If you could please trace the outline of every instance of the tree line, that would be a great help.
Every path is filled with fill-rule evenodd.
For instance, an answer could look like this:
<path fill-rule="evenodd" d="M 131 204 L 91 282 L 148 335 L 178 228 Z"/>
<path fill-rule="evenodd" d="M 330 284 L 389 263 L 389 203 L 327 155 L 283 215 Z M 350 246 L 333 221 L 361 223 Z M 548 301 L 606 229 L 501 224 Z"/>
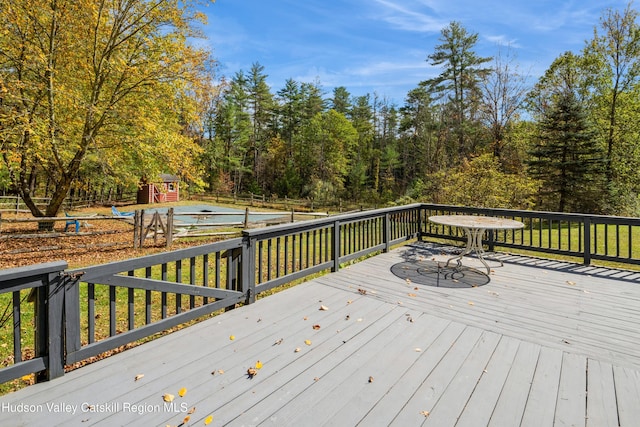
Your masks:
<path fill-rule="evenodd" d="M 401 106 L 377 95 L 352 96 L 345 86 L 326 94 L 320 82 L 299 82 L 289 78 L 276 93 L 267 84 L 268 73 L 259 62 L 216 83 L 210 55 L 188 43 L 197 35 L 196 24 L 202 17 L 191 2 L 125 1 L 116 4 L 84 1 L 0 1 L 0 14 L 5 24 L 0 32 L 0 150 L 3 160 L 0 172 L 0 187 L 27 198 L 39 191 L 55 195 L 45 214 L 57 213 L 63 199 L 72 188 L 114 185 L 134 187 L 142 180 L 152 181 L 161 173 L 177 173 L 192 191 L 246 192 L 273 197 L 309 198 L 321 202 L 339 198 L 380 204 L 416 201 L 483 206 L 632 215 L 640 214 L 640 145 L 638 141 L 640 110 L 640 28 L 631 2 L 624 10 L 605 9 L 581 52 L 563 52 L 536 82 L 520 70 L 512 49 L 502 46 L 493 57 L 482 57 L 476 53 L 477 35 L 455 20 L 442 29 L 437 46 L 424 59 L 441 73 L 410 90 Z M 79 31 L 86 33 L 81 39 L 73 36 Z M 36 217 L 45 213 L 32 209 Z"/>

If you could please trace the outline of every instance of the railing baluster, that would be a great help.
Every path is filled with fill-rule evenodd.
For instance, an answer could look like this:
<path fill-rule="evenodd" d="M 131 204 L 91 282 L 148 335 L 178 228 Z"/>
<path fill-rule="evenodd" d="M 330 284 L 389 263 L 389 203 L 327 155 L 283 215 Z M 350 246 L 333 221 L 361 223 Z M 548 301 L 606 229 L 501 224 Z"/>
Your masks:
<path fill-rule="evenodd" d="M 135 327 L 135 296 L 133 288 L 127 288 L 128 304 L 128 330 L 133 330 Z M 127 276 L 133 277 L 136 273 L 133 271 L 129 271 Z"/>
<path fill-rule="evenodd" d="M 176 260 L 175 265 L 175 283 L 182 283 L 182 260 Z M 178 314 L 182 312 L 182 303 L 181 294 L 177 293 L 175 295 L 175 313 Z"/>
<path fill-rule="evenodd" d="M 109 330 L 110 336 L 115 336 L 117 332 L 116 329 L 116 309 L 117 305 L 116 300 L 116 290 L 115 286 L 109 286 Z"/>
<path fill-rule="evenodd" d="M 165 292 L 161 292 L 161 319 L 165 319 L 167 316 L 167 293 Z M 163 281 L 167 281 L 168 277 L 168 272 L 167 263 L 162 263 L 161 266 L 161 280 Z"/>
<path fill-rule="evenodd" d="M 21 334 L 22 321 L 21 310 L 21 300 L 20 291 L 14 291 L 12 296 L 13 308 L 13 347 L 14 361 L 18 362 L 22 361 Z"/>
<path fill-rule="evenodd" d="M 150 290 L 145 290 L 145 324 L 150 324 L 152 321 L 152 294 Z M 145 275 L 146 278 L 152 278 L 152 269 L 150 266 L 146 268 Z"/>
<path fill-rule="evenodd" d="M 190 260 L 190 285 L 195 286 L 197 285 L 196 280 L 196 257 L 191 257 Z M 195 306 L 195 296 L 190 294 L 189 299 L 189 306 L 192 310 Z"/>
<path fill-rule="evenodd" d="M 87 313 L 88 335 L 87 340 L 89 344 L 95 342 L 95 324 L 96 320 L 95 305 L 95 285 L 92 283 L 87 283 Z"/>

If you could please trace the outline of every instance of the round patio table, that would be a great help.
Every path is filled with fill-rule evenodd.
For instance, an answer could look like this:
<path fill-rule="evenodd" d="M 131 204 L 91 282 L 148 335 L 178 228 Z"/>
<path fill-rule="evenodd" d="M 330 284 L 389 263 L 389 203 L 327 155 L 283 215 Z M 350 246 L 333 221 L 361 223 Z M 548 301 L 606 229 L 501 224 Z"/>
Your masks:
<path fill-rule="evenodd" d="M 497 230 L 516 229 L 523 228 L 524 224 L 518 221 L 509 219 L 495 217 L 464 215 L 439 215 L 428 217 L 429 221 L 436 224 L 455 227 L 463 229 L 467 238 L 466 246 L 460 254 L 448 259 L 446 265 L 447 267 L 452 260 L 456 260 L 458 267 L 462 266 L 462 258 L 467 254 L 475 253 L 487 270 L 488 275 L 491 269 L 485 260 L 485 254 L 482 243 L 482 237 L 487 229 Z M 503 262 L 496 258 L 502 267 Z"/>

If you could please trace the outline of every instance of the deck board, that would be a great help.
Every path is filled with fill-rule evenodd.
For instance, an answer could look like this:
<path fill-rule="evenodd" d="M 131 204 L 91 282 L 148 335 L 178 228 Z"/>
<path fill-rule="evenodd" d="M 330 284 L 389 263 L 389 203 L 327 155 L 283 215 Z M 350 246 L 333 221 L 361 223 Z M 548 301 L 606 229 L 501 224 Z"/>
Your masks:
<path fill-rule="evenodd" d="M 634 426 L 640 414 L 640 273 L 501 254 L 505 266 L 493 268 L 488 284 L 471 288 L 434 287 L 404 280 L 390 273 L 392 265 L 409 260 L 446 260 L 447 252 L 433 246 L 418 244 L 403 247 L 300 285 L 66 374 L 61 378 L 0 397 L 0 425 L 179 425 L 188 414 L 190 425 L 203 425 L 206 416 L 213 415 L 211 426 L 301 426 L 405 426 L 409 425 L 442 426 L 522 425 L 527 426 Z M 51 402 L 70 405 L 115 403 L 103 412 L 55 412 L 45 405 Z M 40 405 L 42 411 L 31 414 L 2 409 L 20 403 Z M 246 370 L 260 360 L 264 365 L 251 380 Z M 161 398 L 164 393 L 176 394 L 173 406 L 165 407 Z M 465 264 L 476 265 L 478 260 L 464 258 Z M 184 397 L 177 396 L 181 387 L 188 389 Z"/>

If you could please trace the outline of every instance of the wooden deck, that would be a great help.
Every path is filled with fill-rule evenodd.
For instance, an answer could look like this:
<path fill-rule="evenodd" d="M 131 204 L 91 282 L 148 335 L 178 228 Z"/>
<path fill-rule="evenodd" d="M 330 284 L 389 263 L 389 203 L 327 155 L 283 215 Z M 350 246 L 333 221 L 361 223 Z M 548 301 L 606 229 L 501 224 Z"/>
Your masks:
<path fill-rule="evenodd" d="M 402 262 L 427 263 L 447 259 L 441 249 L 422 244 L 404 247 L 327 275 L 70 373 L 62 377 L 0 398 L 0 425 L 128 426 L 179 425 L 189 416 L 188 425 L 203 425 L 212 416 L 211 426 L 229 425 L 236 426 L 419 426 L 637 426 L 640 416 L 640 274 L 530 258 L 503 255 L 504 265 L 493 270 L 488 283 L 466 287 L 432 286 L 394 276 L 390 268 Z M 252 379 L 246 372 L 259 361 L 264 365 Z M 176 395 L 172 403 L 162 402 L 165 393 Z M 447 284 L 460 284 L 464 280 L 454 277 Z M 178 396 L 181 388 L 187 389 L 183 397 Z"/>

